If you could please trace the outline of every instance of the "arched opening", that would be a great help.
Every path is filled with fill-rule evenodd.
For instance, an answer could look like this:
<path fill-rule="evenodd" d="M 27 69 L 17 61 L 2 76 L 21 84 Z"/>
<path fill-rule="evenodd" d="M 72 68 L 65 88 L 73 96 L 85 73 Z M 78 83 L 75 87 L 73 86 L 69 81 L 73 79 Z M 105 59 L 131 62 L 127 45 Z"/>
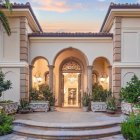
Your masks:
<path fill-rule="evenodd" d="M 55 59 L 54 68 L 54 78 L 55 96 L 57 100 L 56 106 L 57 105 L 63 107 L 80 107 L 81 105 L 81 97 L 84 91 L 86 90 L 87 86 L 87 61 L 84 56 L 84 54 L 80 51 L 76 49 L 72 48 L 69 48 L 64 50 L 59 53 Z M 70 92 L 74 92 L 71 94 L 71 98 L 70 96 Z M 74 83 L 75 81 L 75 85 L 74 87 Z M 78 69 L 79 67 L 79 71 Z M 69 88 L 68 86 L 69 84 Z"/>
<path fill-rule="evenodd" d="M 62 106 L 65 107 L 80 107 L 81 105 L 81 80 L 83 65 L 78 62 L 79 60 L 75 58 L 69 58 L 63 61 L 60 67 L 61 76 L 60 74 L 61 79 L 60 77 L 60 79 L 62 92 L 61 96 L 62 98 Z"/>
<path fill-rule="evenodd" d="M 34 59 L 32 65 L 33 66 L 32 69 L 32 86 L 33 88 L 37 88 L 38 90 L 39 86 L 39 85 L 44 84 L 48 85 L 49 83 L 49 72 L 48 63 L 46 59 L 42 57 L 37 57 L 39 58 Z"/>
<path fill-rule="evenodd" d="M 109 68 L 110 64 L 108 60 L 105 58 L 103 57 L 99 57 L 95 59 L 93 63 L 93 84 L 97 83 L 101 85 L 103 85 L 101 86 L 105 89 L 109 89 L 110 87 L 109 83 L 110 73 Z"/>

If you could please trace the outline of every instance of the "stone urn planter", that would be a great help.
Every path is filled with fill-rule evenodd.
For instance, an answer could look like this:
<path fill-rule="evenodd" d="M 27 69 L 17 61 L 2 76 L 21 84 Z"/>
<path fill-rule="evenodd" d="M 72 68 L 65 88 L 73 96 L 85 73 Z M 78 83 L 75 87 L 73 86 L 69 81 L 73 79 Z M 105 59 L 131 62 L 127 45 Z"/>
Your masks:
<path fill-rule="evenodd" d="M 94 112 L 99 112 L 106 111 L 107 107 L 107 106 L 106 102 L 95 102 L 91 101 L 91 110 Z"/>
<path fill-rule="evenodd" d="M 132 103 L 128 103 L 123 101 L 122 103 L 121 101 L 121 109 L 122 113 L 123 113 L 128 115 L 134 111 L 132 109 L 133 105 Z"/>
<path fill-rule="evenodd" d="M 140 113 L 140 108 L 134 107 L 132 107 L 133 113 L 136 115 Z"/>
<path fill-rule="evenodd" d="M 17 112 L 18 107 L 18 103 L 16 102 L 11 102 L 9 103 L 0 103 L 0 106 L 2 106 L 5 113 L 8 114 L 13 114 Z"/>
<path fill-rule="evenodd" d="M 32 101 L 30 104 L 30 108 L 34 111 L 41 111 L 48 112 L 49 110 L 49 101 Z"/>

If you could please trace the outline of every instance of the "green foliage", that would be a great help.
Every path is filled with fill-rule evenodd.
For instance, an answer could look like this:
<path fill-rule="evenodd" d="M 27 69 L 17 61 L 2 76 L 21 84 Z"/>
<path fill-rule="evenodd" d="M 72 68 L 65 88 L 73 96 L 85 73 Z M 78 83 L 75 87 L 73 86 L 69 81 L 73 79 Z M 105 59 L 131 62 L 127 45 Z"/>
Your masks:
<path fill-rule="evenodd" d="M 111 96 L 110 95 L 107 99 L 106 105 L 107 103 L 107 109 L 109 110 L 116 111 L 117 110 L 116 101 L 115 103 L 115 98 Z"/>
<path fill-rule="evenodd" d="M 109 96 L 110 93 L 111 95 L 111 91 L 110 91 L 103 89 L 103 87 L 97 83 L 95 83 L 92 88 L 92 97 L 91 97 L 93 101 L 105 102 L 106 101 L 108 96 Z"/>
<path fill-rule="evenodd" d="M 37 89 L 33 88 L 30 90 L 30 100 L 36 101 L 37 99 L 38 101 L 39 95 L 39 91 Z"/>
<path fill-rule="evenodd" d="M 53 94 L 50 89 L 48 85 L 44 84 L 43 84 L 39 86 L 39 91 L 42 95 L 43 94 L 45 100 L 48 101 L 49 101 L 49 99 Z"/>
<path fill-rule="evenodd" d="M 12 133 L 12 124 L 13 118 L 3 113 L 1 113 L 0 116 L 0 136 L 3 135 L 4 135 Z"/>
<path fill-rule="evenodd" d="M 12 83 L 8 80 L 5 80 L 5 75 L 1 70 L 0 73 L 0 98 L 1 96 L 3 91 L 5 91 L 11 88 Z"/>
<path fill-rule="evenodd" d="M 140 95 L 140 81 L 136 75 L 134 75 L 129 82 L 128 81 L 126 87 L 122 88 L 120 92 L 121 100 L 122 100 L 129 103 L 135 103 L 139 102 L 139 98 L 138 98 Z"/>
<path fill-rule="evenodd" d="M 19 112 L 21 110 L 30 110 L 30 106 L 29 101 L 28 101 L 25 99 L 21 99 L 20 101 L 20 105 L 18 107 Z"/>
<path fill-rule="evenodd" d="M 131 114 L 127 119 L 127 120 L 122 123 L 121 126 L 121 133 L 123 134 L 124 138 L 125 138 L 129 140 L 140 140 L 140 114 L 136 115 L 136 116 L 133 114 Z"/>
<path fill-rule="evenodd" d="M 11 35 L 11 31 L 8 20 L 6 16 L 3 11 L 0 11 L 0 20 L 2 24 L 8 35 Z M 1 4 L 3 4 L 11 13 L 12 7 L 12 3 L 11 5 L 10 0 L 1 0 L 0 3 Z"/>
<path fill-rule="evenodd" d="M 55 96 L 53 95 L 51 96 L 50 96 L 48 100 L 49 100 L 49 102 L 50 106 L 54 106 L 56 101 Z"/>
<path fill-rule="evenodd" d="M 83 94 L 82 101 L 83 106 L 88 106 L 90 102 L 90 94 L 89 96 L 86 92 Z"/>

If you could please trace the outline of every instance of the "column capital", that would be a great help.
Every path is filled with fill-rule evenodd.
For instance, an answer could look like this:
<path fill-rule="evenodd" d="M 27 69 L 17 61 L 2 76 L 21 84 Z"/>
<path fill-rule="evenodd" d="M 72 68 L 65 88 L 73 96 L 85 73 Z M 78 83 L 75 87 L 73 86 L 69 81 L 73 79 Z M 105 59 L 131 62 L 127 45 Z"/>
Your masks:
<path fill-rule="evenodd" d="M 92 69 L 93 67 L 93 65 L 88 65 L 87 67 L 88 69 Z"/>
<path fill-rule="evenodd" d="M 54 65 L 48 65 L 49 68 L 52 69 L 54 68 Z"/>

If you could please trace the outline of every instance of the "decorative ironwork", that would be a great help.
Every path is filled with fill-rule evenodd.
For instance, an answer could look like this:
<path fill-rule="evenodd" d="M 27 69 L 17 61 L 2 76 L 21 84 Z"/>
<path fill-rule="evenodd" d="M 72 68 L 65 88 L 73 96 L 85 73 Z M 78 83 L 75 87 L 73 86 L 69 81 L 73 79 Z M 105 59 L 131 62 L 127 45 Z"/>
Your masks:
<path fill-rule="evenodd" d="M 80 71 L 81 69 L 80 65 L 74 61 L 70 61 L 66 63 L 65 63 L 62 68 L 62 71 L 73 70 Z"/>

